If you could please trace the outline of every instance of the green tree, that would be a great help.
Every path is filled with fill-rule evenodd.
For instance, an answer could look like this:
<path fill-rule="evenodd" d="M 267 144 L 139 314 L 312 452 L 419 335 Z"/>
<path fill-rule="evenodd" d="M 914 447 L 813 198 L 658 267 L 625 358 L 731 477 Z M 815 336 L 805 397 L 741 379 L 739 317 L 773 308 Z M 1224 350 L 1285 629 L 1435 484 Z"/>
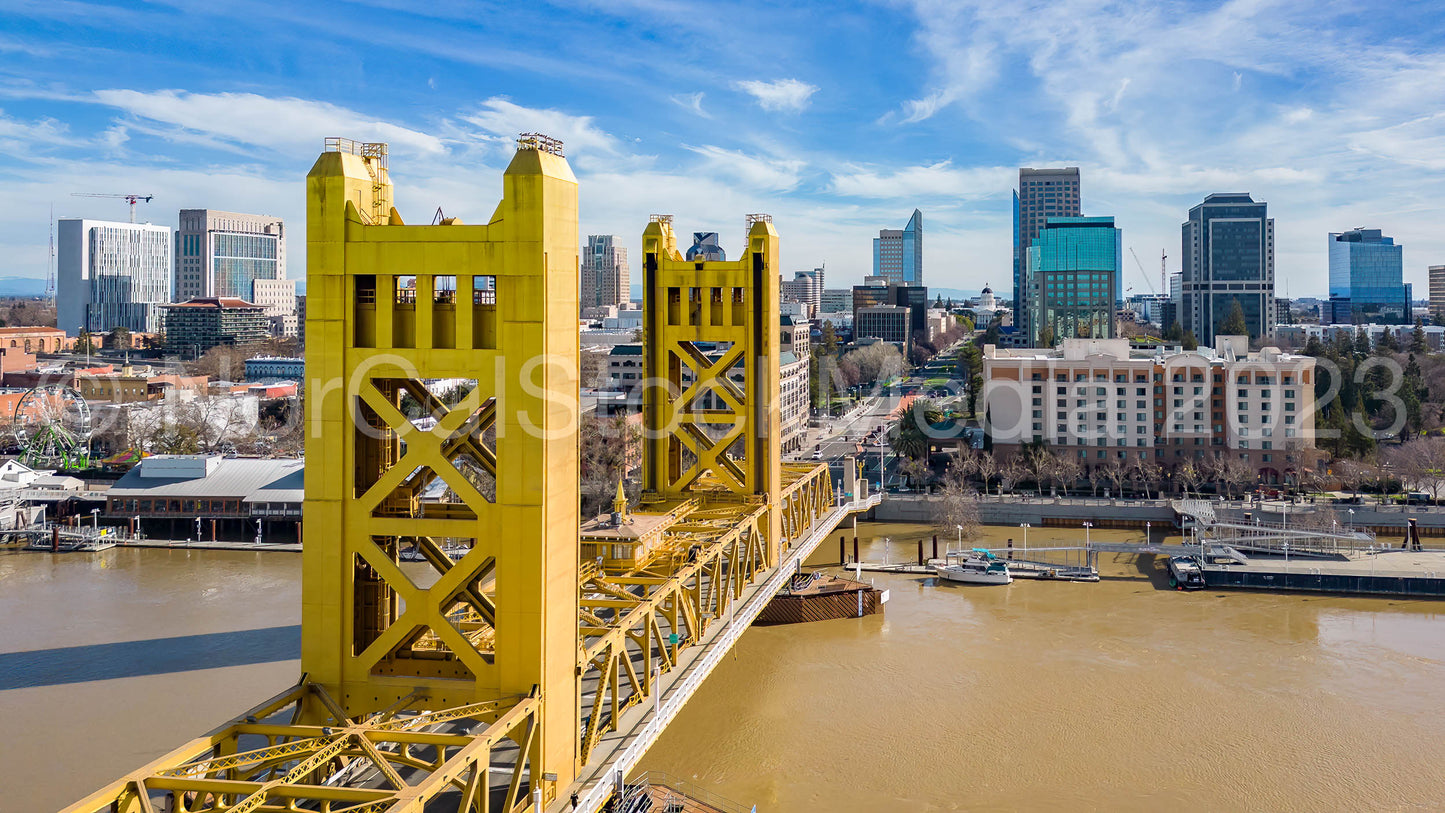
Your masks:
<path fill-rule="evenodd" d="M 1229 315 L 1217 330 L 1217 334 L 1228 335 L 1250 335 L 1241 302 L 1236 297 L 1232 302 Z"/>
<path fill-rule="evenodd" d="M 1184 336 L 1184 331 L 1180 322 L 1176 318 L 1163 333 L 1162 337 L 1165 341 L 1172 342 L 1181 342 Z"/>
<path fill-rule="evenodd" d="M 836 329 L 831 320 L 825 320 L 820 330 L 820 342 L 817 351 L 825 355 L 836 355 L 838 348 L 838 342 L 836 333 Z"/>
<path fill-rule="evenodd" d="M 1410 347 L 1410 352 L 1422 354 L 1428 352 L 1428 347 L 1426 341 L 1426 336 L 1421 319 L 1417 317 L 1415 321 Z"/>
<path fill-rule="evenodd" d="M 129 349 L 131 345 L 131 331 L 122 326 L 116 326 L 109 331 L 104 342 L 111 350 L 120 350 Z"/>
<path fill-rule="evenodd" d="M 1189 351 L 1197 350 L 1198 346 L 1198 342 L 1192 330 L 1184 333 L 1182 338 L 1181 345 L 1184 350 Z"/>
<path fill-rule="evenodd" d="M 1039 341 L 1039 347 L 1044 348 L 1050 348 L 1054 347 L 1056 340 L 1055 332 L 1052 325 L 1045 325 L 1040 332 Z"/>
<path fill-rule="evenodd" d="M 1357 356 L 1362 357 L 1369 356 L 1371 349 L 1371 343 L 1368 335 L 1363 327 L 1358 327 L 1354 339 L 1354 352 Z"/>
<path fill-rule="evenodd" d="M 1387 327 L 1382 333 L 1381 337 L 1376 349 L 1380 354 L 1384 355 L 1400 351 L 1400 347 L 1394 332 Z"/>

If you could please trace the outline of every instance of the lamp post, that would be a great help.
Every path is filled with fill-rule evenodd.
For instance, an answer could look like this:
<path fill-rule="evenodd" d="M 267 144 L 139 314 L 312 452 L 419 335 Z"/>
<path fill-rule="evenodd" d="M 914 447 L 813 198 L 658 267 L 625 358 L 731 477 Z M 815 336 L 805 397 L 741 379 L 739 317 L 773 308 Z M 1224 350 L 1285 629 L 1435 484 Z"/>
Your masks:
<path fill-rule="evenodd" d="M 961 537 L 962 527 L 960 523 L 960 525 L 956 525 L 957 533 L 957 545 L 956 552 L 962 552 Z"/>
<path fill-rule="evenodd" d="M 194 520 L 195 526 L 195 541 L 201 541 L 202 527 L 202 521 L 200 517 L 196 517 Z"/>
<path fill-rule="evenodd" d="M 93 528 L 98 535 L 98 518 L 99 508 L 92 508 L 90 511 L 93 517 Z"/>
<path fill-rule="evenodd" d="M 1151 544 L 1152 540 L 1151 531 L 1151 527 L 1152 523 L 1146 520 L 1146 530 L 1145 543 L 1146 545 Z"/>
<path fill-rule="evenodd" d="M 1028 550 L 1027 537 L 1030 526 L 1030 523 L 1021 523 L 1020 526 L 1023 531 L 1023 549 L 1026 555 Z"/>
<path fill-rule="evenodd" d="M 1086 533 L 1086 549 L 1091 546 L 1090 537 L 1090 530 L 1094 523 L 1091 522 L 1086 521 L 1082 523 Z"/>
<path fill-rule="evenodd" d="M 1347 509 L 1349 526 L 1349 530 L 1353 533 L 1353 516 L 1355 511 L 1352 507 L 1351 509 Z"/>

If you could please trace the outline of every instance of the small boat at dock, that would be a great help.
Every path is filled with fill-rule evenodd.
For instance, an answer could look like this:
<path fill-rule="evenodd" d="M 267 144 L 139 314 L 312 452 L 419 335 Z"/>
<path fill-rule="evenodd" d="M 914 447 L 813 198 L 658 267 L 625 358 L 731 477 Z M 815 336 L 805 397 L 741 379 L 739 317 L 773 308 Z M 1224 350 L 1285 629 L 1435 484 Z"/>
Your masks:
<path fill-rule="evenodd" d="M 934 568 L 935 575 L 944 580 L 967 584 L 994 585 L 1005 585 L 1013 583 L 1007 564 L 988 551 L 980 548 L 965 553 L 949 553 L 945 560 L 945 564 Z"/>
<path fill-rule="evenodd" d="M 1179 555 L 1170 557 L 1167 561 L 1167 566 L 1170 586 L 1177 589 L 1188 590 L 1203 589 L 1206 585 L 1198 559 L 1193 556 Z"/>

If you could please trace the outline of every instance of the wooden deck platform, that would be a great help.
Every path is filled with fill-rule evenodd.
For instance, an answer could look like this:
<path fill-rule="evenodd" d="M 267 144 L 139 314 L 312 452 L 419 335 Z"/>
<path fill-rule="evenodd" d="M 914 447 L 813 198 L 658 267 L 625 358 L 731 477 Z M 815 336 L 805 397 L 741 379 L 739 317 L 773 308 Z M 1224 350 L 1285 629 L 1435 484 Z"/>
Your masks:
<path fill-rule="evenodd" d="M 881 612 L 885 599 L 883 592 L 866 583 L 819 572 L 796 574 L 786 587 L 763 609 L 755 623 L 760 625 L 785 624 L 860 617 Z"/>

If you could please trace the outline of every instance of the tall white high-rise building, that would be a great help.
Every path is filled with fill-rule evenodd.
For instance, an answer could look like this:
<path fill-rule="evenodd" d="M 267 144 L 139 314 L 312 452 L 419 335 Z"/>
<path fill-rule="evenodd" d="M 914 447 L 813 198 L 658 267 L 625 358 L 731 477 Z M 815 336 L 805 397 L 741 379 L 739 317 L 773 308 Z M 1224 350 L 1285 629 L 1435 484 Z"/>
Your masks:
<path fill-rule="evenodd" d="M 143 223 L 125 223 L 62 217 L 57 224 L 57 326 L 73 338 L 83 331 L 98 335 L 119 327 L 135 332 L 159 332 L 162 328 L 163 314 L 158 307 L 171 301 L 172 265 L 172 232 L 169 227 Z"/>
<path fill-rule="evenodd" d="M 626 247 L 621 245 L 621 239 L 613 235 L 589 235 L 587 245 L 582 254 L 580 276 L 580 308 L 622 305 L 630 301 L 630 277 Z"/>
<path fill-rule="evenodd" d="M 177 233 L 174 296 L 178 302 L 194 298 L 235 297 L 252 301 L 257 296 L 253 281 L 286 279 L 284 222 L 280 218 L 207 209 L 181 209 L 179 215 L 179 228 Z"/>

